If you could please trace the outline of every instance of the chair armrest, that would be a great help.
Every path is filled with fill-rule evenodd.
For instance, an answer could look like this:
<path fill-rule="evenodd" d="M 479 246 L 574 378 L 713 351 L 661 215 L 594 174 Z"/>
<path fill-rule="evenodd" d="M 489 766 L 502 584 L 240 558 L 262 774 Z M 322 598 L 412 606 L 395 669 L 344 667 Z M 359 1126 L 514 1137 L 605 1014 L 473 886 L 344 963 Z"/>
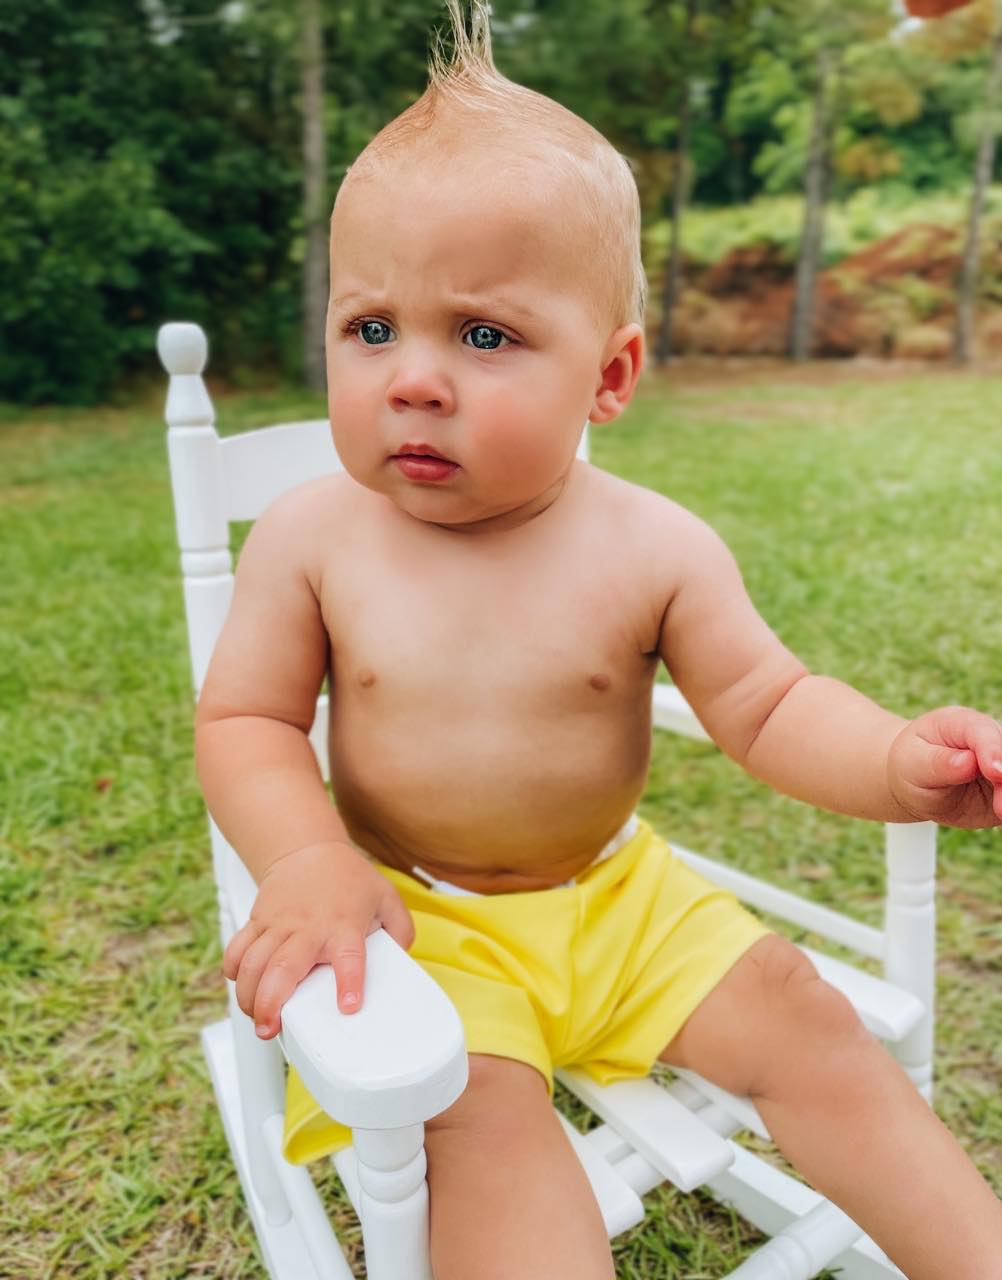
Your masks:
<path fill-rule="evenodd" d="M 467 1057 L 462 1026 L 457 1011 L 443 991 L 384 930 L 379 929 L 366 938 L 366 970 L 362 1009 L 353 1014 L 342 1014 L 337 1007 L 335 978 L 329 965 L 318 966 L 304 979 L 282 1010 L 279 1046 L 319 1105 L 338 1122 L 353 1128 L 394 1128 L 422 1122 L 446 1109 L 462 1093 L 467 1081 Z M 253 878 L 213 823 L 212 832 L 223 904 L 224 940 L 248 919 L 257 891 Z"/>
<path fill-rule="evenodd" d="M 315 967 L 283 1008 L 279 1042 L 285 1055 L 323 1110 L 341 1123 L 354 1128 L 393 1128 L 420 1123 L 442 1112 L 462 1094 L 467 1081 L 467 1057 L 462 1026 L 457 1011 L 443 991 L 382 928 L 367 937 L 366 977 L 362 1008 L 349 1016 L 338 1011 L 334 975 L 329 964 Z"/>

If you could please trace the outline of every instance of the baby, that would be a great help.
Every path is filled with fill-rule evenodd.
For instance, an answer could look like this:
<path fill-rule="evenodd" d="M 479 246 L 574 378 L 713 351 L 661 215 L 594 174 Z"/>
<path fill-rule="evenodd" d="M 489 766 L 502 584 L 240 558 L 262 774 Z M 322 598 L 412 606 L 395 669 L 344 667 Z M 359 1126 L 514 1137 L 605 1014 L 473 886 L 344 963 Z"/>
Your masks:
<path fill-rule="evenodd" d="M 461 1099 L 426 1126 L 433 1268 L 438 1280 L 608 1280 L 615 1272 L 598 1207 L 548 1102 L 554 1064 L 576 1063 L 603 1082 L 645 1074 L 655 1061 L 686 1067 L 755 1102 L 779 1146 L 810 1182 L 845 1209 L 913 1280 L 1002 1277 L 1002 1205 L 897 1064 L 798 950 L 680 863 L 647 824 L 632 818 L 649 764 L 652 682 L 662 660 L 711 736 L 738 764 L 784 793 L 839 812 L 879 820 L 989 827 L 1002 821 L 1002 728 L 984 714 L 951 706 L 905 722 L 838 681 L 809 673 L 754 611 L 732 556 L 710 528 L 670 500 L 576 460 L 583 423 L 610 423 L 630 404 L 645 357 L 637 190 L 625 160 L 581 118 L 495 72 L 482 0 L 467 38 L 456 0 L 448 0 L 458 48 L 450 66 L 436 50 L 428 92 L 372 141 L 346 176 L 333 210 L 328 346 L 330 425 L 345 471 L 302 486 L 275 503 L 255 525 L 241 555 L 233 602 L 198 703 L 197 765 L 210 810 L 260 885 L 251 919 L 227 946 L 223 967 L 262 1038 L 277 1034 L 283 1003 L 316 963 L 332 963 L 343 1013 L 363 1002 L 365 935 L 381 926 L 436 977 L 460 1010 L 470 1054 L 470 1084 Z M 286 1124 L 289 1156 L 309 1159 L 344 1140 L 293 1076 Z M 306 737 L 325 674 L 332 690 L 332 807 Z"/>

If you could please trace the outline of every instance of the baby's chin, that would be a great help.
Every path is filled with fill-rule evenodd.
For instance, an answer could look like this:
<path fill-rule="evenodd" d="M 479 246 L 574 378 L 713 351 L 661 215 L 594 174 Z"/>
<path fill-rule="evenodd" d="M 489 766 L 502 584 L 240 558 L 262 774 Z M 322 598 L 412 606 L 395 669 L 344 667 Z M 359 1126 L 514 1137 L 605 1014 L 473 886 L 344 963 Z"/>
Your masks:
<path fill-rule="evenodd" d="M 471 493 L 469 483 L 463 484 L 464 476 L 462 466 L 456 473 L 459 484 L 448 478 L 442 483 L 424 483 L 404 478 L 389 464 L 380 470 L 354 465 L 350 456 L 342 460 L 345 471 L 362 487 L 383 497 L 403 514 L 423 524 L 466 535 L 492 533 L 520 527 L 543 513 L 561 496 L 574 469 L 573 465 L 554 482 L 537 493 L 525 493 L 525 486 L 513 486 L 510 492 L 498 492 L 497 485 L 487 498 Z"/>
<path fill-rule="evenodd" d="M 501 502 L 488 507 L 463 500 L 460 495 L 451 495 L 440 492 L 418 493 L 412 491 L 404 494 L 394 493 L 385 494 L 401 512 L 428 526 L 433 526 L 458 535 L 474 536 L 501 532 L 517 528 L 528 523 L 550 504 L 545 494 L 526 502 L 513 498 L 509 504 Z"/>

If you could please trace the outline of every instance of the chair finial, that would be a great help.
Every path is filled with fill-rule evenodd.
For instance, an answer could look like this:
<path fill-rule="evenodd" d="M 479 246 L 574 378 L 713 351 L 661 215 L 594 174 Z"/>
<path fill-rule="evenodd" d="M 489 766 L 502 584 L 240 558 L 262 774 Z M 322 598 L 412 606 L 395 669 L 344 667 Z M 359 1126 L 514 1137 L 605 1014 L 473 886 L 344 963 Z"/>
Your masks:
<path fill-rule="evenodd" d="M 201 374 L 206 362 L 208 345 L 206 335 L 198 324 L 173 322 L 164 324 L 159 331 L 157 341 L 157 350 L 164 368 L 170 375 Z"/>

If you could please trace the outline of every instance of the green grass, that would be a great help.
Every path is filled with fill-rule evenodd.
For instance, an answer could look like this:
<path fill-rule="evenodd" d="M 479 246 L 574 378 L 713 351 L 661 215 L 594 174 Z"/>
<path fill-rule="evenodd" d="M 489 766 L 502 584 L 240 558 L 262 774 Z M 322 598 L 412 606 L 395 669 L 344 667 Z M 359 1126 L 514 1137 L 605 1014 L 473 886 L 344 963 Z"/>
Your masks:
<path fill-rule="evenodd" d="M 198 1045 L 198 1029 L 223 1014 L 224 998 L 204 817 L 191 764 L 189 677 L 158 394 L 134 410 L 0 410 L 0 532 L 4 571 L 0 578 L 0 854 L 5 1108 L 2 1273 L 20 1277 L 262 1277 Z M 907 714 L 950 701 L 1002 712 L 1002 611 L 997 606 L 1002 557 L 1001 382 L 976 375 L 724 369 L 696 366 L 646 381 L 626 419 L 593 432 L 595 462 L 670 494 L 713 522 L 736 552 L 760 611 L 805 660 Z M 767 792 L 706 746 L 658 737 L 643 812 L 668 834 L 877 923 L 881 879 L 880 828 L 811 811 Z M 1002 943 L 997 834 L 945 832 L 941 837 L 938 1110 L 1001 1194 Z M 706 1280 L 726 1273 L 757 1237 L 706 1199 L 653 1192 L 647 1224 L 615 1243 L 620 1280 Z M 323 412 L 318 401 L 286 392 L 226 397 L 219 406 L 225 429 Z M 347 1232 L 356 1230 L 328 1172 L 323 1180 Z"/>

